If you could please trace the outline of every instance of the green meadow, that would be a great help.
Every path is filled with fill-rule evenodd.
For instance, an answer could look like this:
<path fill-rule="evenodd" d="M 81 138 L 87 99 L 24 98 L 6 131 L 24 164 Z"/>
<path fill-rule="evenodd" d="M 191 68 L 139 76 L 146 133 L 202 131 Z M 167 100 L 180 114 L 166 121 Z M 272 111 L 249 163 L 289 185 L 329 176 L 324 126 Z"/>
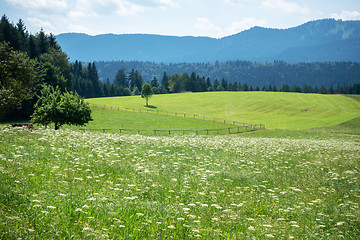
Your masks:
<path fill-rule="evenodd" d="M 121 132 L 128 133 L 138 133 L 138 131 L 143 134 L 148 135 L 154 134 L 154 130 L 164 130 L 163 132 L 159 132 L 159 134 L 168 134 L 167 130 L 171 130 L 173 134 L 184 134 L 183 130 L 189 130 L 184 132 L 187 134 L 196 134 L 197 129 L 199 134 L 206 134 L 206 129 L 211 129 L 210 134 L 217 134 L 217 129 L 220 130 L 219 134 L 228 133 L 228 127 L 233 128 L 234 126 L 217 122 L 200 120 L 201 119 L 186 118 L 178 116 L 162 114 L 156 114 L 127 111 L 119 111 L 115 109 L 110 109 L 92 108 L 92 115 L 94 120 L 90 122 L 84 127 L 76 127 L 72 126 L 71 129 L 93 129 L 91 130 L 100 129 L 107 129 L 106 132 L 119 133 L 119 129 L 126 129 Z M 237 130 L 236 128 L 231 131 Z"/>
<path fill-rule="evenodd" d="M 155 95 L 149 100 L 149 104 L 155 108 L 151 109 L 168 112 L 195 114 L 233 121 L 243 122 L 255 124 L 264 124 L 267 129 L 305 129 L 324 126 L 334 126 L 360 116 L 360 103 L 354 99 L 341 95 L 302 94 L 298 93 L 262 92 L 208 92 L 204 93 L 186 93 L 166 95 Z M 86 100 L 93 104 L 146 110 L 145 104 L 145 100 L 138 96 L 131 97 L 96 98 Z"/>
<path fill-rule="evenodd" d="M 266 130 L 250 132 L 245 134 L 201 135 L 180 135 L 162 136 L 79 131 L 75 128 L 64 127 L 57 131 L 50 128 L 39 128 L 35 131 L 2 125 L 0 129 L 0 239 L 358 239 L 360 232 L 360 109 L 357 95 L 352 97 L 309 94 L 273 93 L 191 93 L 153 96 L 148 103 L 153 106 L 152 110 L 202 115 L 235 121 L 266 124 Z M 227 126 L 219 123 L 172 116 L 93 108 L 93 121 L 85 128 L 205 128 Z M 147 110 L 144 106 L 145 100 L 137 97 L 87 99 L 90 103 Z"/>

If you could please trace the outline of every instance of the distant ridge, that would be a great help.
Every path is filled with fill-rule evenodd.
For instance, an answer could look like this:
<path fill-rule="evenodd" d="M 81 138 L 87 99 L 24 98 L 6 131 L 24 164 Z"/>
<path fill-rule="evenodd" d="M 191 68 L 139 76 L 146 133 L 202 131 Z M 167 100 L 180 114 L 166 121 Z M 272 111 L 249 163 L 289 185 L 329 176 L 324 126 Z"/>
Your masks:
<path fill-rule="evenodd" d="M 347 61 L 360 62 L 360 21 L 345 21 L 330 19 L 324 19 L 309 22 L 289 29 L 275 29 L 255 27 L 237 34 L 218 39 L 207 37 L 183 37 L 142 34 L 106 34 L 94 36 L 78 33 L 68 33 L 57 35 L 57 41 L 69 56 L 71 61 L 79 60 L 84 62 L 93 61 L 110 61 L 115 60 L 161 62 L 166 63 L 193 62 L 209 62 L 235 60 L 244 60 L 262 62 L 278 60 L 289 62 L 314 62 Z"/>

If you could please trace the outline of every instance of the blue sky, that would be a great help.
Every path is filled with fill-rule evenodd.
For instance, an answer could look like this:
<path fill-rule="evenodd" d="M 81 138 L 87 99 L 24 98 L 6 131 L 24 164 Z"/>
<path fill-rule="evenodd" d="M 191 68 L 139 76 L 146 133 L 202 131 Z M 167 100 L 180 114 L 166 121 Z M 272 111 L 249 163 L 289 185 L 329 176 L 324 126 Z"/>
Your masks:
<path fill-rule="evenodd" d="M 346 20 L 360 20 L 360 0 L 221 0 L 0 0 L 0 9 L 9 19 L 15 23 L 21 18 L 25 23 L 29 32 L 36 33 L 42 28 L 48 33 L 59 34 L 69 32 L 78 32 L 93 35 L 108 33 L 120 34 L 133 33 L 140 33 L 183 36 L 206 36 L 218 38 L 234 34 L 255 26 L 275 28 L 287 28 L 296 26 L 312 20 L 327 18 L 332 18 Z"/>

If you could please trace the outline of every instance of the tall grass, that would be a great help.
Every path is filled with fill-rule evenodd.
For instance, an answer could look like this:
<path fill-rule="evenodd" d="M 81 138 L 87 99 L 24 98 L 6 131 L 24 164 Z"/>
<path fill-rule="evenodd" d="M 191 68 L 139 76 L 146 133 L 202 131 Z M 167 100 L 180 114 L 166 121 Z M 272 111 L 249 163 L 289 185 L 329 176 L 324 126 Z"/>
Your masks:
<path fill-rule="evenodd" d="M 169 137 L 91 133 L 82 133 L 64 129 L 59 131 L 41 129 L 33 132 L 21 129 L 3 128 L 0 133 L 0 239 L 244 239 L 260 238 L 290 239 L 357 239 L 360 234 L 360 216 L 359 205 L 360 187 L 359 176 L 360 148 L 358 136 L 321 130 L 325 139 L 319 139 L 314 129 L 306 138 L 265 136 L 270 131 L 239 136 L 173 136 Z"/>

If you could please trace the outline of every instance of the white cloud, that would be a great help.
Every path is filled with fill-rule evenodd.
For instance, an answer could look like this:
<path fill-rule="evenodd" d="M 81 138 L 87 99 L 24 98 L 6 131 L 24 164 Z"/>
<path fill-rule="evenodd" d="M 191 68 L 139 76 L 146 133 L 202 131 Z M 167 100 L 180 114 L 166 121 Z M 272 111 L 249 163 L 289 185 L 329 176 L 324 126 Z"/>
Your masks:
<path fill-rule="evenodd" d="M 257 0 L 223 0 L 225 3 L 233 6 L 242 6 L 246 5 L 250 3 L 256 3 L 259 1 Z"/>
<path fill-rule="evenodd" d="M 238 0 L 224 0 L 225 3 L 231 5 L 235 6 L 240 4 L 240 1 Z"/>
<path fill-rule="evenodd" d="M 310 9 L 309 8 L 305 6 L 306 7 L 299 6 L 297 3 L 293 2 L 288 2 L 284 0 L 265 0 L 261 2 L 262 6 L 267 8 L 278 9 L 284 12 L 289 13 L 295 13 L 308 14 L 310 13 Z"/>
<path fill-rule="evenodd" d="M 153 0 L 153 2 L 159 5 L 160 5 L 165 8 L 168 7 L 180 7 L 180 4 L 176 2 L 173 1 L 175 0 Z"/>
<path fill-rule="evenodd" d="M 48 30 L 49 31 L 54 32 L 55 30 L 55 29 L 54 25 L 49 22 L 50 21 L 45 21 L 41 19 L 37 18 L 29 18 L 27 19 L 32 25 L 37 26 L 38 29 L 43 28 Z"/>
<path fill-rule="evenodd" d="M 221 28 L 213 24 L 208 18 L 200 17 L 199 17 L 194 25 L 195 28 L 203 32 L 207 32 L 205 33 L 211 35 L 221 36 L 222 32 Z M 209 34 L 210 33 L 212 34 Z"/>
<path fill-rule="evenodd" d="M 30 0 L 32 1 L 26 0 L 6 0 L 8 3 L 14 6 L 20 7 L 28 9 L 55 9 L 53 8 L 60 10 L 66 9 L 68 6 L 67 0 Z"/>
<path fill-rule="evenodd" d="M 264 27 L 266 24 L 267 26 L 267 21 L 259 19 L 253 18 L 246 18 L 240 21 L 234 22 L 233 22 L 230 27 L 227 28 L 227 32 L 230 34 L 234 34 L 248 29 L 255 26 L 259 26 Z"/>
<path fill-rule="evenodd" d="M 353 10 L 355 11 L 342 10 L 340 14 L 336 13 L 331 14 L 331 17 L 336 19 L 349 20 L 360 20 L 360 12 Z"/>
<path fill-rule="evenodd" d="M 112 14 L 116 14 L 122 16 L 136 15 L 136 14 L 144 12 L 145 8 L 143 5 L 134 3 L 130 0 L 62 0 L 5 0 L 10 4 L 16 7 L 24 9 L 32 15 L 40 15 L 44 16 L 49 15 L 53 16 L 56 15 L 60 15 L 64 17 L 76 17 L 74 18 L 86 17 L 107 16 Z M 164 2 L 171 2 L 171 0 L 158 0 Z"/>
<path fill-rule="evenodd" d="M 130 2 L 126 1 L 113 1 L 116 2 L 118 9 L 114 12 L 117 14 L 121 16 L 125 16 L 134 15 L 141 13 L 145 11 L 145 7 L 140 5 L 134 4 Z"/>

